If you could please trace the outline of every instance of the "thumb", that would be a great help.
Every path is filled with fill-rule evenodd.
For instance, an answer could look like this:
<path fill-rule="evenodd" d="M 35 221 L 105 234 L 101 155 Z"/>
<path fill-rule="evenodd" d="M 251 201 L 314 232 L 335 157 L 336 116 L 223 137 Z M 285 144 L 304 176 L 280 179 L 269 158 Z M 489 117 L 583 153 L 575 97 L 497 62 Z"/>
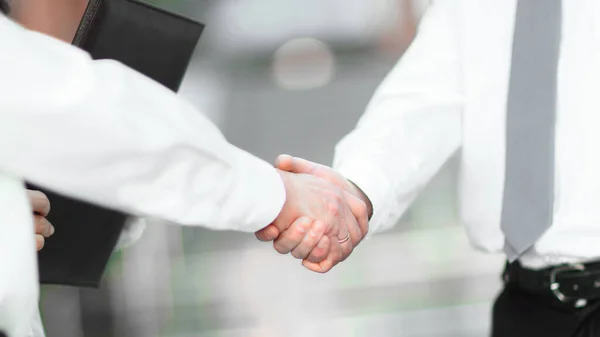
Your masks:
<path fill-rule="evenodd" d="M 275 164 L 276 168 L 287 172 L 301 174 L 314 174 L 318 168 L 318 164 L 312 162 L 304 159 L 283 154 L 277 157 Z"/>
<path fill-rule="evenodd" d="M 270 224 L 270 225 L 256 232 L 255 233 L 256 238 L 261 241 L 272 241 L 278 237 L 280 233 L 279 229 L 273 224 Z"/>

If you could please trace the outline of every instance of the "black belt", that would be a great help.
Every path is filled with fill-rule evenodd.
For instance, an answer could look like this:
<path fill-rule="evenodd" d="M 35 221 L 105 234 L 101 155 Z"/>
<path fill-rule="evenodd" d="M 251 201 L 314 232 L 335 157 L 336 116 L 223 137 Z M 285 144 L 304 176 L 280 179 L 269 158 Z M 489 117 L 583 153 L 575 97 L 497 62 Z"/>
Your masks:
<path fill-rule="evenodd" d="M 591 300 L 600 299 L 600 262 L 581 264 L 575 264 L 561 265 L 549 268 L 539 270 L 535 270 L 524 268 L 517 262 L 513 263 L 507 263 L 503 277 L 506 284 L 515 286 L 530 293 L 552 296 L 564 303 L 580 300 Z"/>

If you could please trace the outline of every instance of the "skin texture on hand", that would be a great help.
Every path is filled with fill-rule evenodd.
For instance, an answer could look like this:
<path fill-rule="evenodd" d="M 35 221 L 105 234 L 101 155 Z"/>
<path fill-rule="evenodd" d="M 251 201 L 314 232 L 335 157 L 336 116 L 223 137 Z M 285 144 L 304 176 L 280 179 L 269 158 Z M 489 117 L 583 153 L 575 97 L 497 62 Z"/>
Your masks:
<path fill-rule="evenodd" d="M 46 218 L 50 211 L 50 202 L 45 194 L 39 191 L 27 190 L 27 193 L 30 204 L 33 211 L 34 221 L 34 229 L 36 244 L 36 249 L 39 251 L 44 247 L 45 239 L 53 235 L 55 230 L 51 223 Z"/>
<path fill-rule="evenodd" d="M 363 201 L 367 207 L 368 217 L 370 219 L 373 213 L 373 208 L 370 200 L 360 188 L 330 167 L 312 162 L 304 159 L 287 155 L 280 155 L 276 161 L 276 167 L 281 170 L 296 173 L 310 174 L 325 179 L 338 186 L 345 191 L 353 195 Z"/>
<path fill-rule="evenodd" d="M 348 209 L 343 191 L 335 185 L 325 180 L 310 175 L 290 173 L 278 170 L 286 187 L 286 201 L 278 217 L 267 229 L 257 232 L 257 238 L 264 241 L 270 241 L 275 239 L 274 232 L 278 236 L 289 228 L 293 229 L 274 242 L 275 249 L 282 254 L 292 253 L 295 257 L 304 258 L 314 249 L 311 262 L 321 266 L 328 271 L 333 264 L 351 251 L 351 245 L 338 245 L 338 240 L 348 235 L 348 228 L 356 227 L 356 221 Z M 328 237 L 319 246 L 315 247 L 323 237 Z"/>
<path fill-rule="evenodd" d="M 317 165 L 307 161 L 297 162 L 292 157 L 287 156 L 278 158 L 277 165 L 281 170 L 294 173 L 296 177 L 309 175 L 322 184 L 325 180 L 329 185 L 322 190 L 314 191 L 313 195 L 307 195 L 314 200 L 304 200 L 304 202 L 321 203 L 325 207 L 329 206 L 329 211 L 341 216 L 342 221 L 338 222 L 339 226 L 330 227 L 327 222 L 323 223 L 320 219 L 305 213 L 301 214 L 305 218 L 294 222 L 289 227 L 272 225 L 256 233 L 257 237 L 264 241 L 274 240 L 274 246 L 277 251 L 283 254 L 291 252 L 294 257 L 303 260 L 303 265 L 310 270 L 322 273 L 327 272 L 338 263 L 346 259 L 351 253 L 353 249 L 362 239 L 366 235 L 368 228 L 368 207 L 360 198 L 354 185 L 346 186 L 342 184 L 347 182 L 343 177 L 333 176 L 329 171 L 321 169 L 323 176 L 319 176 L 311 166 Z M 335 207 L 331 207 L 331 199 L 323 199 L 323 197 L 331 196 L 331 192 L 335 194 Z M 323 236 L 319 240 L 319 236 L 323 226 L 327 228 Z M 340 243 L 348 234 L 350 239 L 344 242 Z M 338 189 L 333 189 L 337 194 L 332 191 L 332 184 Z M 289 223 L 289 219 L 285 219 L 283 223 Z"/>

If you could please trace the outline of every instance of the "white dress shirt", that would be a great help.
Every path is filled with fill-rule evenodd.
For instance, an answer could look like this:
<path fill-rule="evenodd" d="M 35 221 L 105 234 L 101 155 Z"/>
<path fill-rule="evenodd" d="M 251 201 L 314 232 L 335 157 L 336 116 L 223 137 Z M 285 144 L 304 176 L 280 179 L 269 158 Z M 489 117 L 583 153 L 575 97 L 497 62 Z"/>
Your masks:
<path fill-rule="evenodd" d="M 374 210 L 370 232 L 381 231 L 393 226 L 430 180 L 451 155 L 460 150 L 460 216 L 471 242 L 475 247 L 488 252 L 502 252 L 505 239 L 500 227 L 505 165 L 505 122 L 516 0 L 439 0 L 432 3 L 420 26 L 417 38 L 377 91 L 356 129 L 338 144 L 334 166 L 366 192 L 373 204 Z M 521 259 L 526 266 L 536 268 L 567 262 L 600 258 L 600 2 L 593 0 L 563 1 L 562 45 L 559 58 L 556 139 L 554 220 L 551 227 Z"/>
<path fill-rule="evenodd" d="M 215 126 L 197 110 L 167 89 L 114 61 L 92 61 L 86 53 L 50 37 L 29 31 L 0 15 L 0 330 L 4 330 L 12 337 L 24 337 L 31 333 L 29 324 L 36 314 L 38 284 L 32 218 L 22 180 L 100 205 L 139 216 L 156 217 L 178 224 L 210 227 L 214 229 L 253 232 L 266 226 L 278 215 L 285 200 L 285 191 L 279 175 L 271 165 L 229 144 Z"/>

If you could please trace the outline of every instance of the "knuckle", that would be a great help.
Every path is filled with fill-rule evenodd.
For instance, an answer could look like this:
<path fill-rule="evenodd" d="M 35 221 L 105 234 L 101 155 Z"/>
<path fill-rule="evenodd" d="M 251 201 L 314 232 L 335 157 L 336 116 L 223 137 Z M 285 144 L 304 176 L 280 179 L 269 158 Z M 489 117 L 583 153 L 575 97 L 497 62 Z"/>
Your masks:
<path fill-rule="evenodd" d="M 341 216 L 341 208 L 340 203 L 333 202 L 329 202 L 328 205 L 328 211 L 329 215 L 333 216 L 333 217 L 337 218 Z"/>
<path fill-rule="evenodd" d="M 44 221 L 44 217 L 43 217 L 39 215 L 34 215 L 34 224 L 37 234 L 41 234 L 41 232 L 43 232 L 46 226 L 47 221 Z"/>
<path fill-rule="evenodd" d="M 309 233 L 309 237 L 312 239 L 317 239 L 321 237 L 326 232 L 327 228 L 326 224 L 324 222 L 320 221 L 315 221 L 317 222 L 314 222 L 310 229 Z"/>
<path fill-rule="evenodd" d="M 296 224 L 293 229 L 293 234 L 295 238 L 297 238 L 301 239 L 305 236 L 307 229 L 308 226 L 307 226 L 302 223 L 300 224 Z"/>

